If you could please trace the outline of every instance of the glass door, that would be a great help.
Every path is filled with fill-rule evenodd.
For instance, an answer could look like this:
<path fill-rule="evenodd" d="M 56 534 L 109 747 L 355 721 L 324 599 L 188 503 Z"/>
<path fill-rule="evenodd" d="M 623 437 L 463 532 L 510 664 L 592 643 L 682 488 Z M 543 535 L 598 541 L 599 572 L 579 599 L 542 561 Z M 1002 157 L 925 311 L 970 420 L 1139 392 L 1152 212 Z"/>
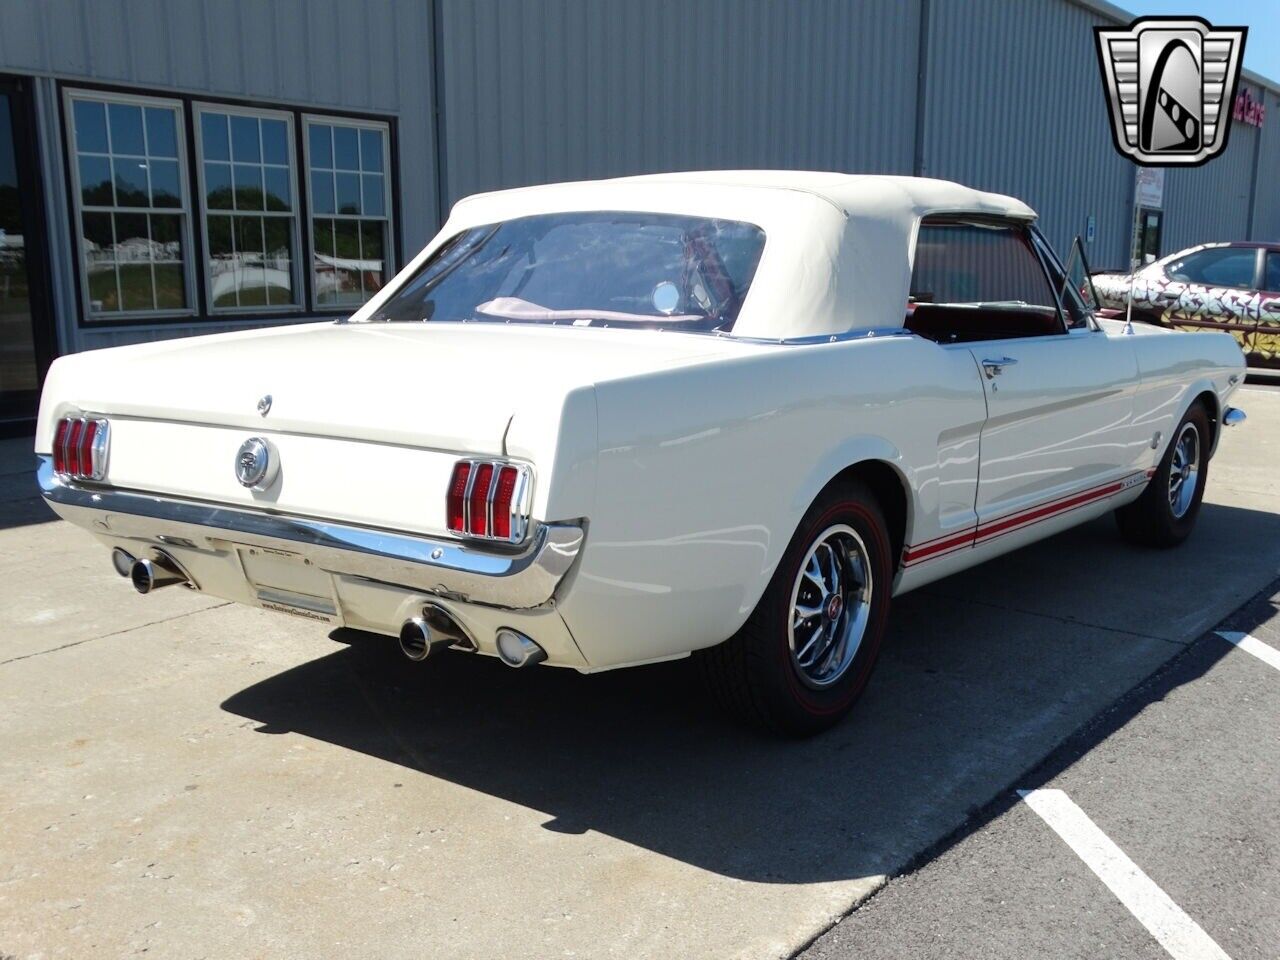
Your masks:
<path fill-rule="evenodd" d="M 45 285 L 46 271 L 44 233 L 40 217 L 39 188 L 35 178 L 34 137 L 28 91 L 21 80 L 0 78 L 0 428 L 19 426 L 35 416 L 41 379 L 51 358 L 53 334 Z"/>
<path fill-rule="evenodd" d="M 1135 225 L 1132 259 L 1135 270 L 1160 258 L 1163 211 L 1140 207 Z"/>

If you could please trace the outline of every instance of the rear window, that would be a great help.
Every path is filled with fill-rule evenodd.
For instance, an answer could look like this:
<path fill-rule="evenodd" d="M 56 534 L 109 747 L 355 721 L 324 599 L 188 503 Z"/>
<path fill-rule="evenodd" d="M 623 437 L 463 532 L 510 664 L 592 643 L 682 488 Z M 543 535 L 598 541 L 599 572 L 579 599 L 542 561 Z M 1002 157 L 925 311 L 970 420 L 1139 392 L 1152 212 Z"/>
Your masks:
<path fill-rule="evenodd" d="M 375 321 L 536 323 L 712 332 L 731 329 L 752 282 L 766 239 L 760 227 L 742 222 L 666 214 L 619 212 L 575 212 L 532 216 L 469 229 L 450 239 L 426 264 L 369 319 Z"/>

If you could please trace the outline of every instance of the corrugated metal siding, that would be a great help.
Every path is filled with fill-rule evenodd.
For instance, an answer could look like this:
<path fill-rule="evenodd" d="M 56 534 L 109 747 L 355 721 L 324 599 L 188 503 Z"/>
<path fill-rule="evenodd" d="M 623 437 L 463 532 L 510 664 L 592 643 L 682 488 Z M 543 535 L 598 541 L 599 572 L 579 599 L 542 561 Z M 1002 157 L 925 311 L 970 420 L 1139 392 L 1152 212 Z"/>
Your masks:
<path fill-rule="evenodd" d="M 796 3 L 773 0 L 653 0 L 441 0 L 446 187 L 449 202 L 473 192 L 523 184 L 681 169 L 774 167 L 910 173 L 913 153 L 919 2 L 826 0 Z"/>
<path fill-rule="evenodd" d="M 1280 190 L 1275 189 L 1280 182 L 1280 96 L 1271 91 L 1266 91 L 1264 124 L 1259 133 L 1261 144 L 1255 182 L 1256 181 L 1253 229 L 1251 239 L 1275 242 L 1280 242 Z"/>
<path fill-rule="evenodd" d="M 1064 254 L 1075 235 L 1085 235 L 1088 216 L 1096 216 L 1097 236 L 1087 253 L 1095 267 L 1126 263 L 1134 179 L 1133 166 L 1113 149 L 1091 26 L 1107 22 L 1087 9 L 1066 3 L 1028 3 L 1023 0 L 934 0 L 930 5 L 925 124 L 925 173 L 1022 198 L 1038 211 L 1042 228 L 1056 248 Z"/>
<path fill-rule="evenodd" d="M 1162 253 L 1172 253 L 1201 242 L 1248 240 L 1248 224 L 1252 197 L 1254 161 L 1259 133 L 1258 128 L 1233 120 L 1225 152 L 1203 166 L 1187 169 L 1170 169 L 1166 175 Z"/>
<path fill-rule="evenodd" d="M 61 337 L 65 349 L 222 329 L 224 324 L 79 330 L 73 318 L 75 289 L 54 78 L 117 83 L 159 92 L 174 91 L 391 115 L 398 119 L 401 259 L 423 245 L 439 224 L 438 199 L 511 185 L 674 169 L 772 167 L 911 173 L 918 146 L 925 173 L 1023 197 L 1039 211 L 1044 229 L 1060 251 L 1096 216 L 1097 237 L 1089 252 L 1094 267 L 1119 266 L 1128 256 L 1134 167 L 1113 150 L 1090 27 L 1105 21 L 1106 11 L 1066 0 L 929 0 L 926 108 L 916 143 L 921 0 L 384 0 L 49 0 L 0 4 L 0 70 L 36 75 Z M 1165 250 L 1201 240 L 1245 236 L 1251 211 L 1254 237 L 1280 240 L 1280 196 L 1271 189 L 1280 171 L 1280 95 L 1267 91 L 1268 121 L 1261 131 L 1236 123 L 1227 155 L 1196 171 L 1170 171 L 1166 190 Z M 442 110 L 445 170 L 436 175 L 436 105 Z M 439 72 L 431 59 L 436 12 L 441 27 Z M 1253 167 L 1253 143 L 1260 144 L 1257 173 Z"/>

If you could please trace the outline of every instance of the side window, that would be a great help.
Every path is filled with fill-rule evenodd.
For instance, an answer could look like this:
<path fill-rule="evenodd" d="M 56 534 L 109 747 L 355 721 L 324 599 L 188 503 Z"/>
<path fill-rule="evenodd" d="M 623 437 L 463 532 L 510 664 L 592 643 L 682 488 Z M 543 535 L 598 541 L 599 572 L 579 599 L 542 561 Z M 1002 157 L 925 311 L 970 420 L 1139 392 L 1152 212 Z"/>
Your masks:
<path fill-rule="evenodd" d="M 1065 328 L 1054 291 L 1024 226 L 1003 223 L 949 219 L 923 222 L 919 227 L 905 328 L 938 342 L 949 343 L 1063 334 Z"/>
<path fill-rule="evenodd" d="M 1168 264 L 1165 269 L 1166 275 L 1173 280 L 1210 286 L 1248 288 L 1253 288 L 1256 259 L 1256 249 L 1243 247 L 1218 247 L 1199 251 Z"/>
<path fill-rule="evenodd" d="M 1265 284 L 1265 290 L 1272 292 L 1280 291 L 1280 252 L 1267 252 L 1266 257 Z"/>

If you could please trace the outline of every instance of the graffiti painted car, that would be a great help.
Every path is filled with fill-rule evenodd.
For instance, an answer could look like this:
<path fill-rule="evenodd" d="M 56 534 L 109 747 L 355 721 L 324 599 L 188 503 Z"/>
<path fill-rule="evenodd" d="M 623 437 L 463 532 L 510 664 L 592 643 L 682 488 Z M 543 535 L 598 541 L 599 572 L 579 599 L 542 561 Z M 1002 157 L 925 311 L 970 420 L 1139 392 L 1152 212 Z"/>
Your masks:
<path fill-rule="evenodd" d="M 1241 242 L 1206 244 L 1186 249 L 1143 267 L 1134 274 L 1103 273 L 1092 276 L 1097 297 L 1104 308 L 1123 310 L 1132 285 L 1133 318 L 1162 326 L 1186 330 L 1216 329 L 1230 332 L 1238 340 L 1251 365 L 1280 367 L 1280 245 Z"/>

